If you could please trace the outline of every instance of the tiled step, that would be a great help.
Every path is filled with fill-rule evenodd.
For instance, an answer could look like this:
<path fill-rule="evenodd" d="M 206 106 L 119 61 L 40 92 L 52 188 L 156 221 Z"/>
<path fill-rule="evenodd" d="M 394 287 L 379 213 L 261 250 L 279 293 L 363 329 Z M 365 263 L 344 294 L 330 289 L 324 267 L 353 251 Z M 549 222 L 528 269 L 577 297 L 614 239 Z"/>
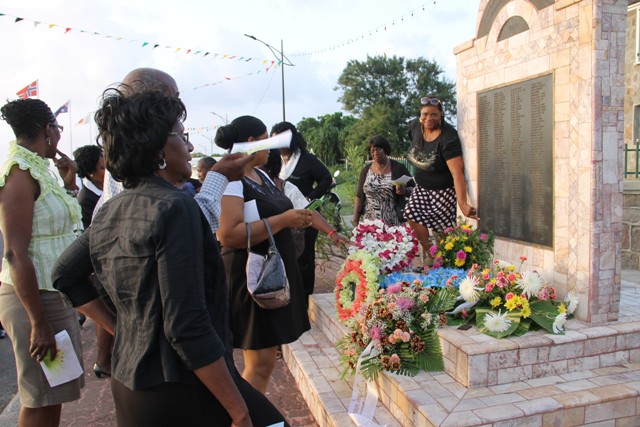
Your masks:
<path fill-rule="evenodd" d="M 445 371 L 464 387 L 479 387 L 506 384 L 554 375 L 564 374 L 625 364 L 640 362 L 640 321 L 625 320 L 604 325 L 590 326 L 576 320 L 568 321 L 566 335 L 555 335 L 539 331 L 530 332 L 520 337 L 502 339 L 498 340 L 480 333 L 475 328 L 465 331 L 444 327 L 439 330 L 439 334 L 445 362 Z M 310 316 L 324 334 L 335 341 L 346 333 L 344 326 L 335 318 L 334 297 L 330 294 L 314 295 L 310 310 Z"/>
<path fill-rule="evenodd" d="M 380 424 L 411 426 L 534 426 L 561 425 L 640 426 L 640 363 L 621 362 L 616 366 L 585 368 L 571 372 L 551 373 L 543 377 L 514 380 L 507 384 L 467 387 L 446 372 L 434 373 L 423 372 L 414 377 L 408 377 L 385 373 L 375 382 L 382 404 L 375 413 Z M 320 426 L 338 426 L 353 425 L 345 412 L 351 396 L 351 381 L 340 380 L 339 355 L 332 343 L 344 333 L 340 324 L 333 321 L 332 309 L 333 295 L 313 295 L 310 307 L 310 316 L 315 323 L 314 327 L 297 342 L 285 348 L 284 356 Z M 498 353 L 512 350 L 498 347 Z"/>
<path fill-rule="evenodd" d="M 283 358 L 296 381 L 299 389 L 320 427 L 328 426 L 335 427 L 356 426 L 347 413 L 352 393 L 352 378 L 342 379 L 339 364 L 340 357 L 332 342 L 321 331 L 317 326 L 312 325 L 312 329 L 306 333 L 297 341 L 291 344 L 283 346 Z M 389 411 L 379 402 L 376 409 L 375 421 L 379 424 L 391 427 L 404 425 L 391 415 Z"/>

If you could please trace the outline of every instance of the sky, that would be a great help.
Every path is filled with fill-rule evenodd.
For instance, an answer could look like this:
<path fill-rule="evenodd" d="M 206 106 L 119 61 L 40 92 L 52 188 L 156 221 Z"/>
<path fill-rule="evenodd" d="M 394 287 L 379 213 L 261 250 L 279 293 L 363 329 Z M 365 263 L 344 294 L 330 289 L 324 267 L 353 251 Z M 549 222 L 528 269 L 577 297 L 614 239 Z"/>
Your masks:
<path fill-rule="evenodd" d="M 213 143 L 216 127 L 241 115 L 253 115 L 263 120 L 268 128 L 282 120 L 282 74 L 273 55 L 264 44 L 243 36 L 248 33 L 280 50 L 282 40 L 284 53 L 293 65 L 284 67 L 286 120 L 295 123 L 306 117 L 316 117 L 341 111 L 337 81 L 349 60 L 366 61 L 367 56 L 383 55 L 410 58 L 424 57 L 439 62 L 449 80 L 455 81 L 456 71 L 455 47 L 474 37 L 480 0 L 395 1 L 391 0 L 328 0 L 318 1 L 296 0 L 175 1 L 159 0 L 0 0 L 0 58 L 0 102 L 15 99 L 17 91 L 38 79 L 40 97 L 54 111 L 70 99 L 69 113 L 58 115 L 58 122 L 65 128 L 58 148 L 70 155 L 74 148 L 95 143 L 95 124 L 77 124 L 96 109 L 103 91 L 121 80 L 130 70 L 140 67 L 158 68 L 171 74 L 176 80 L 189 113 L 185 124 L 196 150 L 206 154 L 221 152 Z M 6 158 L 8 142 L 15 137 L 6 122 L 0 120 L 0 158 Z M 16 16 L 24 19 L 16 23 Z"/>

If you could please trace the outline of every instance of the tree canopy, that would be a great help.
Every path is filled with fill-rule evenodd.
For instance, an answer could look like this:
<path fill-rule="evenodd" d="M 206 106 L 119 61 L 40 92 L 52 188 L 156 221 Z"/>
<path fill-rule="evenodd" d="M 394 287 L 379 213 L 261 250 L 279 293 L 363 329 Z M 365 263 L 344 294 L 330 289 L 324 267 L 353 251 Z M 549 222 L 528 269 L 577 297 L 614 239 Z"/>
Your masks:
<path fill-rule="evenodd" d="M 347 138 L 348 143 L 364 143 L 375 134 L 382 134 L 389 140 L 396 155 L 400 155 L 408 145 L 406 138 L 408 121 L 418 116 L 421 96 L 436 96 L 442 101 L 447 119 L 452 120 L 455 115 L 455 83 L 448 80 L 439 64 L 426 58 L 406 59 L 402 57 L 368 56 L 365 62 L 355 60 L 349 61 L 338 80 L 338 85 L 335 89 L 343 92 L 339 98 L 344 110 L 354 115 L 360 120 Z"/>

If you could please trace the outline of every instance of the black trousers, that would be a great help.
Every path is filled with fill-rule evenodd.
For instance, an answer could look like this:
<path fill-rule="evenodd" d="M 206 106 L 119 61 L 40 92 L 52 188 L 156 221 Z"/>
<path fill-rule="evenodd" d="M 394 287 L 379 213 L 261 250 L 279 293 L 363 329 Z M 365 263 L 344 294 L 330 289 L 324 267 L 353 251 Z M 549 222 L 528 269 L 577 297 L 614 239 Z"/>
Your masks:
<path fill-rule="evenodd" d="M 166 383 L 146 389 L 133 391 L 112 378 L 111 385 L 116 410 L 117 426 L 122 427 L 173 427 L 177 426 L 192 427 L 231 426 L 231 418 L 223 407 L 203 384 L 192 384 Z M 265 426 L 284 421 L 286 426 L 290 426 L 273 404 L 261 393 L 244 380 L 240 379 L 237 385 L 249 409 L 252 422 L 254 426 Z"/>
<path fill-rule="evenodd" d="M 304 250 L 298 258 L 298 263 L 304 286 L 305 296 L 307 297 L 313 293 L 315 284 L 315 244 L 318 235 L 318 231 L 310 226 L 305 229 L 305 243 Z"/>

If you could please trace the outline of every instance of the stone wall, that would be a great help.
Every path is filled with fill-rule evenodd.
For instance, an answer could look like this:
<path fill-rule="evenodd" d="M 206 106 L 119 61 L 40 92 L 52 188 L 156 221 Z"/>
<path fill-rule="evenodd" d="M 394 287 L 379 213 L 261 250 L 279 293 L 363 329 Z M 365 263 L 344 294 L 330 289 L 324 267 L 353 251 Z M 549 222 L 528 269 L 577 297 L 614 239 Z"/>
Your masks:
<path fill-rule="evenodd" d="M 516 263 L 520 255 L 528 256 L 530 267 L 536 268 L 563 294 L 571 290 L 578 293 L 580 300 L 577 317 L 585 322 L 598 323 L 617 320 L 619 308 L 623 201 L 622 188 L 624 113 L 624 67 L 627 9 L 628 2 L 616 0 L 558 0 L 549 6 L 548 2 L 480 0 L 478 23 L 482 24 L 482 15 L 486 10 L 495 16 L 489 34 L 468 41 L 454 49 L 457 56 L 458 129 L 463 145 L 472 201 L 477 202 L 478 169 L 477 160 L 477 97 L 480 92 L 552 73 L 554 102 L 553 156 L 554 166 L 554 243 L 551 249 L 505 239 L 496 239 L 497 257 Z M 528 25 L 528 30 L 498 42 L 498 37 L 506 22 L 513 17 L 522 17 Z"/>

